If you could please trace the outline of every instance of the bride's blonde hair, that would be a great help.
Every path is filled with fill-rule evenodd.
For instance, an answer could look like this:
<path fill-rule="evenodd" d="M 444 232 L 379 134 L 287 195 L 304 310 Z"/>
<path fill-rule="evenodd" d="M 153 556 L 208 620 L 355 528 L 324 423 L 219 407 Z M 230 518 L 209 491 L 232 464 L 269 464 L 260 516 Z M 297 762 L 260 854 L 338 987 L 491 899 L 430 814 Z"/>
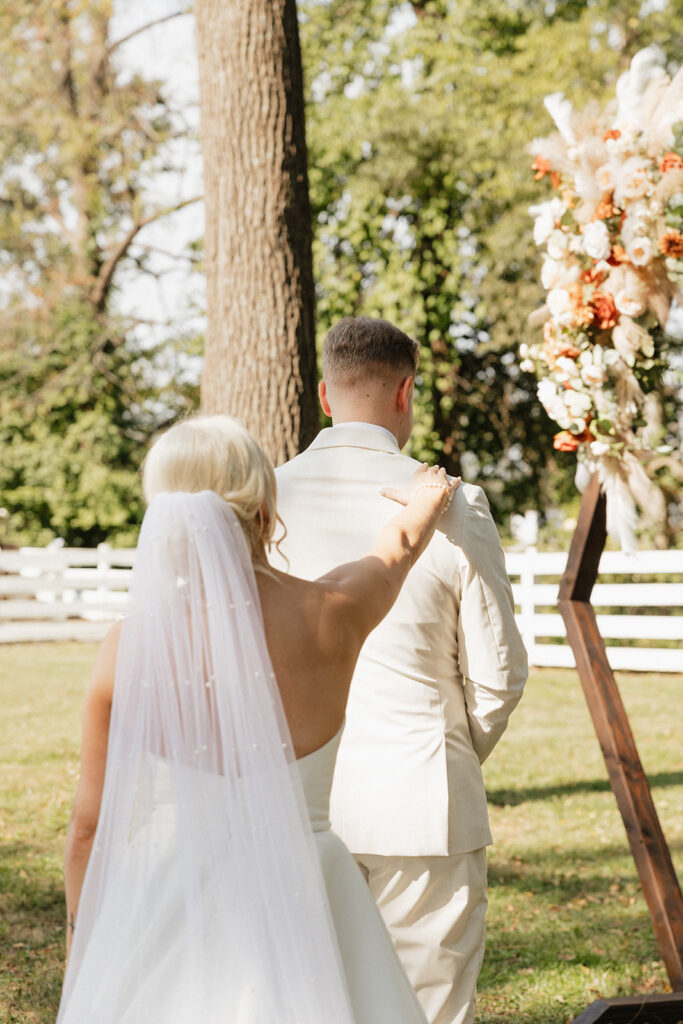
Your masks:
<path fill-rule="evenodd" d="M 275 474 L 268 458 L 256 441 L 240 422 L 227 415 L 199 415 L 180 422 L 170 428 L 155 441 L 145 459 L 143 469 L 143 488 L 147 503 L 158 493 L 181 491 L 195 493 L 206 490 L 214 491 L 233 509 L 241 524 L 253 559 L 259 559 L 272 539 L 277 519 Z"/>

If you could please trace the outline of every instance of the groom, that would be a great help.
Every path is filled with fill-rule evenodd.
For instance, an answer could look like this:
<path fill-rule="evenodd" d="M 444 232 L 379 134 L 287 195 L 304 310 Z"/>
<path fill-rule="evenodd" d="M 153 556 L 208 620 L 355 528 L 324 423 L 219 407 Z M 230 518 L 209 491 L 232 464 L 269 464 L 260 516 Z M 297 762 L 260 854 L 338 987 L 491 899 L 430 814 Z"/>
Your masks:
<path fill-rule="evenodd" d="M 464 483 L 457 490 L 429 547 L 413 568 L 393 609 L 366 641 L 354 675 L 332 793 L 331 822 L 356 857 L 392 935 L 405 968 L 431 1024 L 468 1024 L 473 1020 L 476 984 L 484 953 L 486 897 L 486 847 L 491 841 L 480 763 L 491 753 L 520 697 L 527 675 L 527 658 L 515 622 L 512 596 L 499 539 L 482 489 Z M 278 508 L 288 531 L 282 546 L 293 573 L 312 580 L 340 563 L 359 557 L 372 546 L 380 528 L 396 511 L 379 493 L 382 486 L 404 489 L 417 465 L 401 452 L 413 428 L 413 388 L 418 359 L 418 344 L 387 321 L 362 317 L 341 320 L 324 339 L 320 401 L 335 426 L 322 430 L 308 449 L 277 470 Z"/>

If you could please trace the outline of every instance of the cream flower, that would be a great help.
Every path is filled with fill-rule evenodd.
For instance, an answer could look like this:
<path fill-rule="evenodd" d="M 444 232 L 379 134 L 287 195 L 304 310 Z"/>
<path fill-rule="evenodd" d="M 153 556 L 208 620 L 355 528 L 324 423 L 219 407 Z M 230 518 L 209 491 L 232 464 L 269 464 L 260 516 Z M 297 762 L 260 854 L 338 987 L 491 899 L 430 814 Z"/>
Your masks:
<path fill-rule="evenodd" d="M 580 275 L 580 267 L 575 261 L 569 262 L 565 260 L 548 258 L 544 261 L 541 272 L 541 280 L 545 289 L 549 291 L 559 286 L 572 284 L 577 280 Z"/>
<path fill-rule="evenodd" d="M 535 364 L 533 360 L 529 359 L 523 359 L 519 365 L 521 371 L 526 372 L 534 372 L 535 368 Z"/>
<path fill-rule="evenodd" d="M 651 337 L 647 331 L 627 317 L 623 317 L 615 327 L 612 333 L 612 339 L 615 349 L 627 365 L 634 366 L 636 354 L 640 351 L 646 352 L 654 350 Z"/>
<path fill-rule="evenodd" d="M 652 210 L 647 203 L 639 201 L 628 205 L 621 229 L 622 242 L 627 249 L 630 243 L 636 238 L 650 235 L 653 224 Z"/>
<path fill-rule="evenodd" d="M 552 314 L 552 318 L 557 329 L 568 328 L 575 326 L 575 310 L 571 297 L 566 289 L 560 287 L 552 289 L 548 294 L 547 302 Z"/>
<path fill-rule="evenodd" d="M 590 443 L 590 448 L 591 454 L 597 457 L 607 454 L 610 450 L 610 445 L 604 442 L 598 441 L 594 441 Z"/>
<path fill-rule="evenodd" d="M 609 232 L 603 221 L 594 221 L 585 225 L 583 231 L 583 247 L 587 255 L 596 260 L 606 259 L 610 255 L 611 247 Z"/>
<path fill-rule="evenodd" d="M 603 164 L 596 172 L 596 178 L 598 186 L 603 192 L 611 192 L 614 188 L 614 175 L 611 166 L 608 164 Z"/>
<path fill-rule="evenodd" d="M 639 295 L 624 289 L 615 293 L 614 299 L 616 307 L 620 314 L 632 317 L 637 317 L 641 315 L 645 312 L 646 306 Z"/>
<path fill-rule="evenodd" d="M 624 161 L 615 178 L 614 197 L 615 203 L 622 208 L 626 202 L 637 200 L 646 196 L 651 187 L 651 183 L 646 171 L 647 157 L 633 156 Z"/>
<path fill-rule="evenodd" d="M 654 255 L 654 249 L 652 241 L 647 236 L 641 236 L 633 239 L 627 248 L 628 255 L 635 266 L 645 266 L 650 263 Z"/>
<path fill-rule="evenodd" d="M 622 187 L 622 194 L 625 199 L 630 200 L 635 200 L 641 198 L 646 195 L 650 187 L 650 182 L 645 169 L 638 169 L 633 175 Z"/>

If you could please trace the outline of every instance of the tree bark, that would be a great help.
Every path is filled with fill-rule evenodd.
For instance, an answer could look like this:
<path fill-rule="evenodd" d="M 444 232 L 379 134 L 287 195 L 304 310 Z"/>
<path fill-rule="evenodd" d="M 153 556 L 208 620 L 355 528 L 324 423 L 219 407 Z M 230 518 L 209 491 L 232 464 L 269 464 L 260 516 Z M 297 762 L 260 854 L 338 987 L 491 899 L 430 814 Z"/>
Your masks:
<path fill-rule="evenodd" d="M 198 0 L 196 6 L 206 210 L 207 335 L 201 393 L 204 412 L 226 412 L 241 419 L 278 465 L 310 442 L 318 427 L 310 205 L 308 193 L 302 71 L 295 0 Z"/>

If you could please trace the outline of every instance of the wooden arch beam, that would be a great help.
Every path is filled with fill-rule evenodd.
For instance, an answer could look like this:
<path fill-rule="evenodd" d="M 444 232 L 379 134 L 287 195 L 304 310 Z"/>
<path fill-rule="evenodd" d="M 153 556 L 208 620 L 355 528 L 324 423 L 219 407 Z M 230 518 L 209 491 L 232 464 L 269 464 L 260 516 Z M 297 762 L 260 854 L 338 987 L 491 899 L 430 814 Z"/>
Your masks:
<path fill-rule="evenodd" d="M 680 995 L 680 1008 L 683 1009 L 683 900 L 667 843 L 663 833 L 624 707 L 590 600 L 606 538 L 606 502 L 595 474 L 583 497 L 576 529 L 569 552 L 566 570 L 560 585 L 558 607 L 563 618 L 581 682 L 638 872 L 662 958 L 674 992 Z"/>

